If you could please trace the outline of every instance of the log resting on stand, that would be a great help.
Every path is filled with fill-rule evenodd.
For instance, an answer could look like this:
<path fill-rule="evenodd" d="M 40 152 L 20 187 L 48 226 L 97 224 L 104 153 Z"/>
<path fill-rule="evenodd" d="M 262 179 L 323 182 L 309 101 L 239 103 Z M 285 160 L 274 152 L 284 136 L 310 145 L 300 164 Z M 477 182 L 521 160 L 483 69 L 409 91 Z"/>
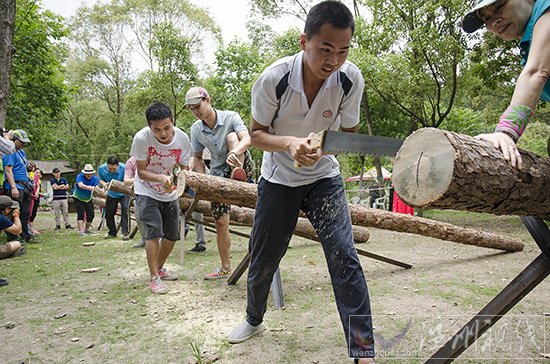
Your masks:
<path fill-rule="evenodd" d="M 407 138 L 396 157 L 392 177 L 395 189 L 400 198 L 413 207 L 463 210 L 492 213 L 498 215 L 534 216 L 550 221 L 550 159 L 540 157 L 532 153 L 520 150 L 524 167 L 520 170 L 513 167 L 503 157 L 502 153 L 486 141 L 455 133 L 431 128 L 416 131 Z"/>
<path fill-rule="evenodd" d="M 375 209 L 371 209 L 351 204 L 349 206 L 353 224 L 366 227 L 372 227 L 427 236 L 459 243 L 508 251 L 519 251 L 523 249 L 523 243 L 519 240 L 495 234 L 482 232 L 472 229 L 460 227 L 451 224 L 438 222 L 427 219 Z M 218 177 L 187 171 L 187 185 L 192 188 L 203 199 L 239 206 L 254 208 L 257 196 L 257 189 L 256 185 Z"/>
<path fill-rule="evenodd" d="M 252 226 L 255 211 L 251 208 L 241 207 L 233 205 L 230 212 L 230 220 L 247 226 Z M 297 235 L 308 238 L 317 237 L 312 225 L 306 218 L 299 218 L 295 231 Z M 359 226 L 353 226 L 353 235 L 356 243 L 364 243 L 368 241 L 370 234 L 366 228 Z M 133 196 L 133 191 L 131 187 L 125 185 L 118 181 L 112 180 L 109 185 L 109 188 L 116 192 L 123 193 L 130 196 Z M 194 211 L 204 214 L 206 216 L 212 216 L 211 205 L 209 202 L 201 200 L 197 204 Z M 180 208 L 186 211 L 190 207 L 194 200 L 184 196 L 180 198 Z"/>
<path fill-rule="evenodd" d="M 252 227 L 255 211 L 255 210 L 249 208 L 236 206 L 231 206 L 230 215 L 230 221 L 245 226 Z M 299 217 L 294 234 L 313 240 L 317 240 L 317 234 L 308 219 Z M 368 241 L 370 234 L 366 228 L 359 226 L 353 226 L 353 231 L 354 241 L 357 243 L 364 243 Z M 199 201 L 194 210 L 195 211 L 201 213 L 205 216 L 208 217 L 212 216 L 210 203 L 206 201 Z M 186 211 L 194 200 L 186 198 L 180 198 L 180 207 Z"/>

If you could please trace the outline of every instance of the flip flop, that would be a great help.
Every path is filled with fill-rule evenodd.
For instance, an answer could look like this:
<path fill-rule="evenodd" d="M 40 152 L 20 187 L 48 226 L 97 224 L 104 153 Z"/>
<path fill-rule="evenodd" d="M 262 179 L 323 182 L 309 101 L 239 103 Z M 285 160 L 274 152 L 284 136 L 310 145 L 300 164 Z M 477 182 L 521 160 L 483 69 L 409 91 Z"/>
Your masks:
<path fill-rule="evenodd" d="M 247 178 L 245 170 L 241 167 L 236 167 L 232 170 L 230 178 L 233 179 L 240 181 L 246 181 Z"/>

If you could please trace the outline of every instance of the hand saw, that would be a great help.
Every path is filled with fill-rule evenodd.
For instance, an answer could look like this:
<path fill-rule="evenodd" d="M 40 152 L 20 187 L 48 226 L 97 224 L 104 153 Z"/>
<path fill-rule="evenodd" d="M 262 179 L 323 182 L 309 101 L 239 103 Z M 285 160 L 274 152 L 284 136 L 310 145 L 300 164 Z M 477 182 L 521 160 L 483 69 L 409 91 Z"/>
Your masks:
<path fill-rule="evenodd" d="M 323 130 L 314 137 L 310 142 L 311 147 L 315 149 L 320 149 L 325 153 L 335 154 L 342 153 L 354 153 L 363 155 L 382 156 L 395 156 L 397 152 L 403 144 L 403 140 L 393 138 L 345 132 L 327 130 Z"/>

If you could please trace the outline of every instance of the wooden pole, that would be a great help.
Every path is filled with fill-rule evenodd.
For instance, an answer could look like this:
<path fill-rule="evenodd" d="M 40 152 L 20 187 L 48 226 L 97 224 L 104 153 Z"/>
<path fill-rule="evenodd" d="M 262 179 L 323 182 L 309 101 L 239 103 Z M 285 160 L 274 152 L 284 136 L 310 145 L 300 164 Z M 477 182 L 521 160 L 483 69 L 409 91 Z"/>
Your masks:
<path fill-rule="evenodd" d="M 246 226 L 253 226 L 254 210 L 249 208 L 232 205 L 230 213 L 230 220 Z M 295 232 L 296 235 L 308 238 L 317 236 L 311 223 L 306 218 L 299 218 Z M 363 243 L 367 242 L 370 236 L 368 229 L 360 226 L 354 226 L 353 231 L 354 241 L 357 243 Z M 113 181 L 110 182 L 109 188 L 116 192 L 123 193 L 129 195 L 133 195 L 132 188 L 123 184 L 119 181 Z M 198 201 L 197 205 L 195 206 L 194 211 L 204 214 L 206 216 L 212 216 L 210 203 L 206 201 Z M 183 196 L 180 200 L 180 207 L 184 210 L 186 210 L 190 207 L 194 200 Z"/>
<path fill-rule="evenodd" d="M 99 186 L 95 186 L 93 192 L 93 196 L 98 197 L 104 199 L 106 199 L 107 195 L 105 190 L 101 187 Z"/>
<path fill-rule="evenodd" d="M 372 227 L 427 236 L 459 243 L 508 251 L 521 251 L 524 245 L 520 240 L 495 234 L 483 232 L 418 217 L 381 210 L 367 208 L 351 204 L 349 206 L 353 224 L 365 227 Z M 192 187 L 201 199 L 225 203 L 233 205 L 254 208 L 257 196 L 257 189 L 256 185 L 218 177 L 186 171 L 187 175 L 186 181 L 188 186 Z M 121 185 L 128 190 L 128 186 L 123 186 L 122 183 L 112 183 L 111 188 L 122 193 L 123 188 L 118 189 Z"/>

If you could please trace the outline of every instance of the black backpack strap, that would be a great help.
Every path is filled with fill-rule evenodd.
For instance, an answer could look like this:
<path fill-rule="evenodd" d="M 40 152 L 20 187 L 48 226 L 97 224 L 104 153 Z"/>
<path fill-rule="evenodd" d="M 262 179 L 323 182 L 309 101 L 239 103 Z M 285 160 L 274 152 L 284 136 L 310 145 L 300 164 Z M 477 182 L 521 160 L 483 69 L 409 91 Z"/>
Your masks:
<path fill-rule="evenodd" d="M 280 107 L 280 100 L 282 96 L 288 88 L 289 82 L 290 71 L 283 76 L 276 86 L 276 97 L 278 104 L 277 108 L 274 115 L 273 120 L 277 118 Z M 344 93 L 342 98 L 342 102 L 344 97 L 348 95 L 351 90 L 353 83 L 344 71 L 339 71 L 339 77 L 342 89 Z"/>
<path fill-rule="evenodd" d="M 280 100 L 282 96 L 288 88 L 289 82 L 290 71 L 283 76 L 276 86 L 275 92 L 276 90 L 277 107 L 272 120 L 273 121 L 277 118 L 280 107 Z"/>
<path fill-rule="evenodd" d="M 341 71 L 339 71 L 340 82 L 343 90 L 344 92 L 344 96 L 348 96 L 347 95 L 350 91 L 353 85 L 353 83 L 346 74 L 345 72 Z"/>
<path fill-rule="evenodd" d="M 289 83 L 288 83 L 290 72 L 290 71 L 284 75 L 278 83 L 276 87 L 276 99 L 279 101 L 286 90 L 288 86 Z"/>

